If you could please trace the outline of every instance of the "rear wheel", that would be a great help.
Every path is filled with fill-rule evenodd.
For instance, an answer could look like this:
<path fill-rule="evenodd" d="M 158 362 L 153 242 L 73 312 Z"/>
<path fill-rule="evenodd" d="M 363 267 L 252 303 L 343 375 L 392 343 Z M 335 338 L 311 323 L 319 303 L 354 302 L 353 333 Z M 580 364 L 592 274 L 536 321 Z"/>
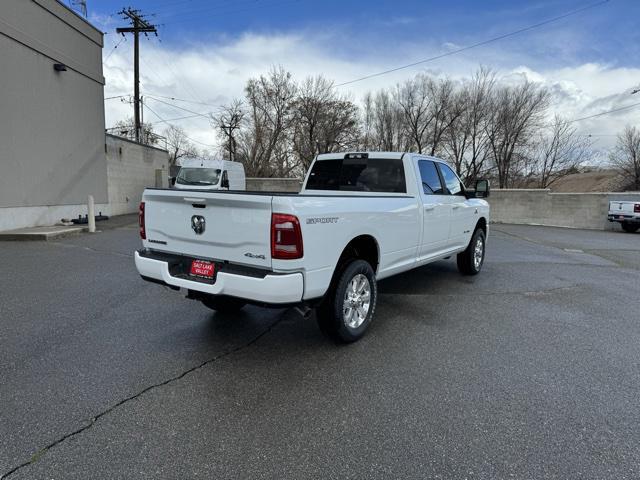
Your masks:
<path fill-rule="evenodd" d="M 622 229 L 626 232 L 630 233 L 634 233 L 640 228 L 640 224 L 630 223 L 626 222 L 622 222 L 624 223 L 621 223 Z"/>
<path fill-rule="evenodd" d="M 372 321 L 377 301 L 377 285 L 373 269 L 369 263 L 363 260 L 354 260 L 345 266 L 334 285 L 330 290 L 317 311 L 317 319 L 321 330 L 337 341 L 348 343 L 356 341 L 362 337 Z"/>
<path fill-rule="evenodd" d="M 457 255 L 457 263 L 460 273 L 467 275 L 475 275 L 479 273 L 482 267 L 484 260 L 486 239 L 484 231 L 478 227 L 474 233 L 468 246 L 465 250 Z"/>
<path fill-rule="evenodd" d="M 246 305 L 246 302 L 240 299 L 234 297 L 222 296 L 206 296 L 201 299 L 201 301 L 204 305 L 213 310 L 225 313 L 230 313 L 238 311 Z"/>

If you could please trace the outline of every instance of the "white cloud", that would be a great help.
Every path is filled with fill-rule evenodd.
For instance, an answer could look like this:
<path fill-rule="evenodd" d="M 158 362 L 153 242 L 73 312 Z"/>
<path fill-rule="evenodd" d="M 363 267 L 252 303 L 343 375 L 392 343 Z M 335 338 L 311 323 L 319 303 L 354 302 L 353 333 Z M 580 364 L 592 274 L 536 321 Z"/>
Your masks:
<path fill-rule="evenodd" d="M 205 44 L 169 48 L 153 40 L 141 43 L 142 92 L 216 105 L 224 104 L 234 97 L 242 96 L 246 80 L 267 72 L 272 65 L 282 65 L 298 79 L 311 75 L 322 74 L 338 83 L 407 63 L 442 52 L 442 46 L 404 45 L 395 51 L 377 49 L 373 46 L 359 55 L 347 58 L 336 52 L 344 52 L 340 42 L 349 42 L 349 38 L 334 33 L 314 34 L 303 32 L 295 34 L 256 35 L 248 33 L 236 38 L 225 38 Z M 492 58 L 492 65 L 504 82 L 525 78 L 549 87 L 553 96 L 553 112 L 570 119 L 587 116 L 640 101 L 640 95 L 630 96 L 630 89 L 638 84 L 640 70 L 593 63 L 549 69 L 527 67 L 537 62 L 522 62 L 522 55 L 518 54 L 517 63 L 506 52 L 484 48 L 481 56 L 472 51 L 340 88 L 358 100 L 367 91 L 390 86 L 421 71 L 457 79 L 467 77 L 477 69 L 482 59 Z M 105 97 L 132 92 L 132 61 L 131 42 L 124 42 L 111 55 L 105 65 L 104 73 L 106 78 Z M 633 123 L 640 114 L 639 108 L 575 123 L 582 133 L 602 135 L 594 138 L 602 148 L 610 147 L 626 123 Z M 185 128 L 190 136 L 202 143 L 213 144 L 218 143 L 207 119 L 199 117 L 176 122 Z M 107 127 L 131 113 L 131 106 L 115 100 L 108 100 L 106 107 Z M 149 107 L 166 120 L 190 114 L 148 98 Z M 201 112 L 215 111 L 215 107 L 184 102 L 173 102 L 186 109 Z M 113 37 L 105 48 L 105 56 L 110 53 L 117 39 Z M 145 120 L 157 121 L 148 109 Z"/>

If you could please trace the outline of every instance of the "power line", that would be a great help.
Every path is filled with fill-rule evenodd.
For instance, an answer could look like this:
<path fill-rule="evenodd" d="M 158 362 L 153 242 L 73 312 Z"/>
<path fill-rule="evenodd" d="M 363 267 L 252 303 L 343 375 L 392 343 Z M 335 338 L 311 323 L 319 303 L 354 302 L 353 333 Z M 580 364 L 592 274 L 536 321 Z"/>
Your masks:
<path fill-rule="evenodd" d="M 186 78 L 182 78 L 182 81 L 180 81 L 179 76 L 173 68 L 170 61 L 167 60 L 162 49 L 158 49 L 157 52 L 154 50 L 152 50 L 154 57 L 158 53 L 156 58 L 161 60 L 166 66 L 170 73 L 176 81 L 176 83 L 182 86 L 185 93 L 186 93 L 192 98 L 197 101 L 202 101 L 196 93 L 194 88 Z M 158 41 L 162 44 L 162 39 Z"/>
<path fill-rule="evenodd" d="M 176 101 L 189 103 L 203 105 L 217 108 L 221 105 L 217 105 L 203 102 L 197 102 L 195 101 L 178 98 L 171 96 L 165 96 L 153 93 L 154 94 L 146 94 L 153 97 L 166 99 Z"/>
<path fill-rule="evenodd" d="M 150 63 L 142 56 L 141 59 L 143 63 L 144 63 L 146 67 L 156 79 L 156 84 L 163 84 L 170 85 L 176 82 L 172 82 L 170 78 L 168 82 L 167 79 L 169 77 L 165 77 L 164 73 L 166 73 L 164 70 L 162 75 L 161 75 L 153 68 L 152 68 Z M 148 75 L 149 78 L 152 75 Z M 145 82 L 145 86 L 146 88 L 146 84 Z"/>
<path fill-rule="evenodd" d="M 612 113 L 629 109 L 640 106 L 640 102 L 629 105 L 613 109 L 588 116 L 571 120 L 567 122 L 568 124 L 577 122 L 605 115 Z"/>
<path fill-rule="evenodd" d="M 196 114 L 192 115 L 177 117 L 166 120 L 168 122 L 178 121 L 187 119 L 202 118 L 203 116 L 203 114 Z M 207 112 L 211 114 L 215 112 Z"/>
<path fill-rule="evenodd" d="M 116 44 L 107 56 L 104 58 L 103 63 L 106 63 L 107 61 L 120 45 L 122 42 L 126 40 L 126 37 L 123 36 Z"/>
<path fill-rule="evenodd" d="M 209 118 L 210 117 L 206 114 L 196 112 L 192 110 L 181 107 L 159 99 L 154 97 L 154 96 L 147 94 L 147 98 L 151 98 L 153 100 L 164 104 L 183 111 L 194 114 L 194 115 L 201 116 Z"/>
<path fill-rule="evenodd" d="M 164 123 L 170 126 L 172 126 L 171 125 L 168 120 L 165 120 L 150 107 L 147 104 L 147 109 L 153 113 L 160 121 L 162 123 Z M 198 144 L 212 148 L 216 148 L 216 146 L 214 145 L 204 143 L 189 137 L 185 134 L 184 137 Z"/>
<path fill-rule="evenodd" d="M 467 46 L 456 49 L 442 54 L 401 66 L 357 78 L 352 80 L 334 85 L 340 87 L 401 70 L 436 60 L 494 42 L 528 31 L 532 30 L 582 12 L 591 9 L 609 2 L 611 0 L 603 0 L 538 23 L 483 41 Z"/>

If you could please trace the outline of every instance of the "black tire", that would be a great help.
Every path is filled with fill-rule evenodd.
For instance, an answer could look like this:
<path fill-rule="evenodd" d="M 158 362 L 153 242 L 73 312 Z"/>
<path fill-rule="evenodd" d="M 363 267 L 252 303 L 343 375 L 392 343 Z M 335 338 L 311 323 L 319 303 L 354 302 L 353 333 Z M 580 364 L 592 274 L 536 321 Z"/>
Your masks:
<path fill-rule="evenodd" d="M 475 275 L 480 272 L 483 264 L 485 255 L 486 239 L 484 231 L 478 227 L 472 236 L 469 244 L 465 250 L 457 255 L 457 264 L 459 272 L 465 275 Z M 475 249 L 480 247 L 480 251 Z"/>
<path fill-rule="evenodd" d="M 232 297 L 220 295 L 220 296 L 212 296 L 206 296 L 201 299 L 201 302 L 207 307 L 213 310 L 224 313 L 231 313 L 236 312 L 243 308 L 246 304 L 246 302 L 240 299 Z"/>
<path fill-rule="evenodd" d="M 317 310 L 317 320 L 321 330 L 335 340 L 344 343 L 350 343 L 359 340 L 365 333 L 371 322 L 375 312 L 377 297 L 377 285 L 374 271 L 370 264 L 363 260 L 354 260 L 344 265 L 322 303 Z M 366 286 L 363 282 L 363 276 L 367 281 Z M 352 307 L 346 306 L 349 301 Z M 368 297 L 368 304 L 365 302 Z M 361 284 L 362 288 L 357 287 Z M 352 290 L 354 286 L 356 290 Z"/>
<path fill-rule="evenodd" d="M 640 225 L 624 222 L 622 222 L 621 225 L 623 230 L 628 233 L 635 233 L 640 227 Z"/>

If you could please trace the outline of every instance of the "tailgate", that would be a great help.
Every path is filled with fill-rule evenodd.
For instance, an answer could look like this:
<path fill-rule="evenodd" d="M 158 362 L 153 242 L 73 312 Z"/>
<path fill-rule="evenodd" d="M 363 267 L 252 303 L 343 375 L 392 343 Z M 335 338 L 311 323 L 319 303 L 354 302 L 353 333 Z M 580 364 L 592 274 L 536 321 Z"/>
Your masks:
<path fill-rule="evenodd" d="M 143 197 L 145 204 L 145 222 L 147 239 L 143 243 L 145 247 L 155 250 L 175 253 L 197 258 L 218 260 L 258 267 L 271 268 L 270 243 L 271 206 L 272 197 L 268 195 L 177 190 L 146 190 Z M 202 223 L 205 227 L 199 232 Z"/>
<path fill-rule="evenodd" d="M 622 201 L 609 201 L 609 210 L 610 214 L 634 214 L 634 202 Z"/>

